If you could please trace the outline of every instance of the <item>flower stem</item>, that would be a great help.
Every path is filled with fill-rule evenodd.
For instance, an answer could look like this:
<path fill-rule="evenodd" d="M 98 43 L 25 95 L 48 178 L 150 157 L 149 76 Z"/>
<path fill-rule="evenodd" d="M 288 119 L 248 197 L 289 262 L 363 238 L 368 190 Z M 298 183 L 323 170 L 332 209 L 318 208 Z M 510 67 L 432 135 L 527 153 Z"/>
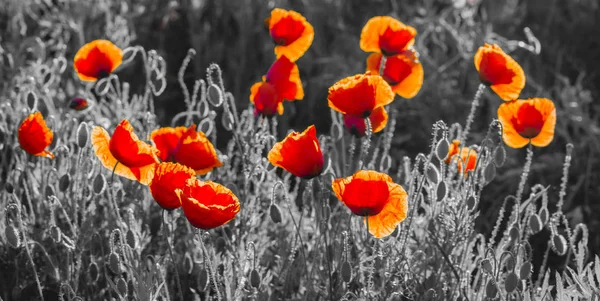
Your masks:
<path fill-rule="evenodd" d="M 475 116 L 477 106 L 479 105 L 479 100 L 481 97 L 484 91 L 486 86 L 484 84 L 480 84 L 478 87 L 477 91 L 471 104 L 470 112 L 467 118 L 466 123 L 464 129 L 461 134 L 461 139 L 460 137 L 461 144 L 465 141 L 468 135 Z"/>
<path fill-rule="evenodd" d="M 169 253 L 174 269 L 175 269 L 176 281 L 179 292 L 180 292 L 179 299 L 183 301 L 183 291 L 181 285 L 179 273 L 176 261 L 175 261 L 171 244 L 169 240 L 169 235 L 168 226 L 165 220 L 167 216 L 167 211 L 163 209 L 163 215 L 162 219 L 164 235 L 167 242 Z"/>

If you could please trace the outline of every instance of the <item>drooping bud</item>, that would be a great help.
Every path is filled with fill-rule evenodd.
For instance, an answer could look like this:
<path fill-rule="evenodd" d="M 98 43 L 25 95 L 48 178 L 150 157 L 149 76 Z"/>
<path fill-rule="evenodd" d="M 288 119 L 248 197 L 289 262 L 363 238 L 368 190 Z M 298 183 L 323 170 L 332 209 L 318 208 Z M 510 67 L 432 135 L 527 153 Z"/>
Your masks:
<path fill-rule="evenodd" d="M 350 264 L 346 261 L 345 260 L 342 264 L 341 269 L 341 274 L 343 281 L 347 283 L 350 282 L 350 281 L 352 277 L 352 268 Z"/>
<path fill-rule="evenodd" d="M 20 235 L 17 229 L 12 225 L 8 225 L 5 229 L 5 236 L 9 245 L 10 245 L 14 248 L 19 248 L 21 245 L 21 240 Z"/>
<path fill-rule="evenodd" d="M 528 262 L 524 262 L 520 269 L 519 274 L 521 280 L 525 280 L 530 278 L 532 270 L 532 265 L 531 263 L 527 261 Z"/>
<path fill-rule="evenodd" d="M 517 276 L 514 272 L 509 272 L 506 277 L 505 280 L 505 288 L 507 293 L 509 293 L 513 292 L 516 288 L 519 281 L 518 277 Z"/>
<path fill-rule="evenodd" d="M 100 194 L 105 191 L 106 185 L 106 181 L 104 176 L 102 175 L 104 174 L 98 173 L 94 179 L 93 184 L 93 190 L 96 194 Z"/>
<path fill-rule="evenodd" d="M 541 231 L 543 227 L 542 222 L 540 218 L 537 214 L 532 214 L 529 219 L 529 226 L 533 234 L 535 234 Z"/>
<path fill-rule="evenodd" d="M 269 209 L 270 217 L 273 222 L 277 224 L 282 222 L 282 217 L 281 212 L 279 208 L 276 204 L 271 204 L 271 205 Z"/>
<path fill-rule="evenodd" d="M 436 192 L 437 201 L 439 202 L 443 200 L 446 197 L 447 193 L 447 187 L 445 182 L 443 181 L 442 181 L 438 184 Z"/>
<path fill-rule="evenodd" d="M 250 277 L 250 283 L 252 287 L 257 288 L 260 286 L 260 276 L 257 270 L 255 269 L 254 268 L 251 272 Z"/>
<path fill-rule="evenodd" d="M 565 254 L 567 250 L 567 242 L 563 235 L 558 234 L 554 234 L 551 240 L 552 242 L 552 247 L 555 253 L 561 256 Z"/>
<path fill-rule="evenodd" d="M 77 133 L 77 142 L 80 149 L 82 149 L 86 147 L 89 140 L 89 133 L 87 125 L 84 121 L 78 126 Z"/>
<path fill-rule="evenodd" d="M 447 139 L 442 139 L 437 143 L 436 148 L 436 157 L 441 161 L 445 160 L 447 158 L 449 150 L 449 143 Z"/>

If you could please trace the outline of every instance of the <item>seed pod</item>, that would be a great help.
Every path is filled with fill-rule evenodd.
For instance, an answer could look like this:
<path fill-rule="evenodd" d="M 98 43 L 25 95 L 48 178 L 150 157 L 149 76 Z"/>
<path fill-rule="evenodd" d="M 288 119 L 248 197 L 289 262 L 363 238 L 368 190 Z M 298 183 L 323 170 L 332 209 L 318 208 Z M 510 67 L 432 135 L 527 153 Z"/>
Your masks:
<path fill-rule="evenodd" d="M 59 227 L 55 225 L 52 225 L 49 230 L 50 231 L 50 235 L 52 239 L 55 243 L 60 243 L 61 241 L 62 235 L 61 231 Z"/>
<path fill-rule="evenodd" d="M 555 253 L 561 256 L 565 254 L 568 246 L 567 247 L 567 242 L 565 238 L 561 235 L 557 234 L 552 236 L 552 247 Z"/>
<path fill-rule="evenodd" d="M 530 262 L 526 261 L 528 262 L 524 262 L 520 269 L 519 273 L 520 279 L 525 280 L 530 278 L 532 270 L 532 266 Z"/>
<path fill-rule="evenodd" d="M 270 213 L 270 217 L 273 222 L 277 224 L 282 222 L 282 216 L 279 207 L 275 204 L 271 204 L 269 212 Z"/>
<path fill-rule="evenodd" d="M 92 282 L 96 282 L 98 280 L 99 274 L 99 269 L 97 264 L 93 261 L 89 264 L 88 269 L 88 274 Z"/>
<path fill-rule="evenodd" d="M 439 182 L 437 188 L 436 193 L 438 203 L 439 202 L 443 200 L 446 197 L 447 193 L 447 187 L 445 182 L 443 181 Z"/>
<path fill-rule="evenodd" d="M 10 245 L 14 248 L 19 248 L 21 244 L 20 234 L 16 228 L 12 225 L 8 225 L 5 229 L 5 236 L 9 245 Z"/>
<path fill-rule="evenodd" d="M 343 281 L 347 283 L 350 282 L 350 281 L 352 277 L 352 268 L 350 264 L 346 261 L 345 260 L 342 264 L 341 269 L 341 274 Z"/>
<path fill-rule="evenodd" d="M 541 231 L 543 226 L 540 217 L 536 214 L 535 213 L 531 215 L 529 219 L 529 226 L 533 234 L 535 234 Z"/>
<path fill-rule="evenodd" d="M 484 271 L 489 274 L 493 274 L 493 269 L 491 263 L 492 262 L 488 259 L 484 259 L 481 261 L 481 265 Z"/>
<path fill-rule="evenodd" d="M 494 279 L 490 279 L 487 284 L 486 287 L 486 296 L 489 298 L 495 298 L 497 294 L 497 288 L 493 280 Z"/>
<path fill-rule="evenodd" d="M 494 152 L 494 162 L 496 166 L 501 167 L 505 163 L 506 155 L 506 151 L 502 144 L 501 144 L 497 146 Z"/>
<path fill-rule="evenodd" d="M 439 182 L 439 173 L 437 169 L 433 164 L 429 164 L 429 168 L 427 168 L 426 174 L 427 178 L 431 183 L 436 184 Z"/>
<path fill-rule="evenodd" d="M 65 192 L 68 188 L 70 186 L 71 178 L 69 174 L 64 174 L 59 180 L 59 189 L 61 192 Z"/>
<path fill-rule="evenodd" d="M 494 164 L 490 162 L 485 168 L 484 171 L 484 178 L 486 183 L 490 183 L 494 178 L 496 174 L 496 167 Z"/>
<path fill-rule="evenodd" d="M 514 272 L 509 272 L 506 277 L 505 280 L 505 286 L 506 292 L 510 293 L 514 291 L 516 288 L 519 281 L 518 277 L 517 276 Z"/>
<path fill-rule="evenodd" d="M 437 143 L 436 148 L 436 157 L 441 161 L 445 160 L 447 158 L 449 150 L 449 143 L 447 139 L 442 139 Z"/>
<path fill-rule="evenodd" d="M 208 281 L 209 279 L 207 270 L 205 268 L 201 268 L 198 275 L 198 287 L 199 291 L 204 291 L 207 289 Z"/>
<path fill-rule="evenodd" d="M 122 277 L 119 277 L 116 283 L 118 289 L 121 296 L 127 296 L 127 292 L 128 288 L 127 283 Z"/>
<path fill-rule="evenodd" d="M 208 87 L 207 92 L 208 100 L 213 106 L 218 107 L 223 103 L 224 98 L 223 93 L 219 87 L 215 84 L 210 84 Z"/>
<path fill-rule="evenodd" d="M 77 142 L 80 149 L 82 149 L 86 147 L 89 139 L 89 134 L 88 130 L 87 125 L 84 121 L 78 126 L 77 133 Z"/>
<path fill-rule="evenodd" d="M 109 258 L 109 267 L 112 272 L 117 275 L 122 273 L 122 269 L 121 262 L 119 255 L 113 251 L 113 252 L 110 253 Z"/>
<path fill-rule="evenodd" d="M 129 229 L 126 234 L 126 241 L 129 246 L 133 249 L 135 249 L 137 244 L 137 239 L 135 234 L 133 230 L 132 232 L 132 229 Z"/>
<path fill-rule="evenodd" d="M 547 222 L 549 217 L 549 213 L 547 208 L 546 207 L 542 207 L 539 211 L 538 213 L 541 221 L 542 225 L 546 225 Z"/>
<path fill-rule="evenodd" d="M 472 195 L 468 197 L 466 203 L 468 210 L 470 211 L 474 210 L 477 204 L 476 199 L 473 195 Z"/>
<path fill-rule="evenodd" d="M 103 174 L 98 173 L 94 179 L 93 184 L 93 191 L 97 194 L 101 194 L 105 189 L 106 183 L 105 179 L 103 175 Z"/>
<path fill-rule="evenodd" d="M 254 268 L 251 272 L 250 277 L 250 283 L 252 287 L 257 288 L 260 286 L 260 276 L 257 270 L 255 269 Z"/>

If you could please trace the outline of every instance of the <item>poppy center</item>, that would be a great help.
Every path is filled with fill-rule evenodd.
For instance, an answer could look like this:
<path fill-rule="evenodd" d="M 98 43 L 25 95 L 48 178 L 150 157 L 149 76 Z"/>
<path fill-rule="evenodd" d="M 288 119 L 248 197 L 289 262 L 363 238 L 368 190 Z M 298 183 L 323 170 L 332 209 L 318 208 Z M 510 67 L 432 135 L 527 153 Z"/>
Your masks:
<path fill-rule="evenodd" d="M 272 26 L 270 32 L 274 42 L 278 45 L 282 46 L 286 46 L 292 43 L 302 36 L 302 34 L 304 31 L 304 24 L 299 20 L 297 20 L 290 16 L 288 16 L 283 18 L 278 22 Z"/>
<path fill-rule="evenodd" d="M 398 57 L 387 57 L 385 64 L 385 68 L 382 76 L 387 83 L 391 86 L 395 86 L 405 80 L 412 72 L 412 68 L 410 64 Z"/>
<path fill-rule="evenodd" d="M 388 27 L 385 31 L 380 37 L 379 42 L 379 46 L 382 53 L 386 56 L 392 56 L 400 53 L 407 47 L 409 42 L 415 37 L 413 35 L 408 29 L 394 30 Z"/>
<path fill-rule="evenodd" d="M 543 127 L 545 122 L 544 117 L 541 112 L 536 109 L 535 106 L 528 104 L 523 104 L 518 110 L 517 114 L 510 119 L 515 129 L 522 137 L 530 139 L 536 137 L 541 131 Z"/>
<path fill-rule="evenodd" d="M 365 135 L 366 130 L 366 126 L 365 119 L 363 118 L 358 117 L 346 114 L 342 117 L 344 118 L 344 123 L 345 127 L 349 130 L 350 133 L 358 137 L 361 137 Z"/>
<path fill-rule="evenodd" d="M 484 53 L 480 65 L 480 72 L 479 70 L 480 80 L 487 85 L 491 85 L 510 84 L 512 81 L 514 76 L 516 75 L 514 71 L 507 68 L 506 58 L 501 54 L 491 52 L 493 53 Z"/>

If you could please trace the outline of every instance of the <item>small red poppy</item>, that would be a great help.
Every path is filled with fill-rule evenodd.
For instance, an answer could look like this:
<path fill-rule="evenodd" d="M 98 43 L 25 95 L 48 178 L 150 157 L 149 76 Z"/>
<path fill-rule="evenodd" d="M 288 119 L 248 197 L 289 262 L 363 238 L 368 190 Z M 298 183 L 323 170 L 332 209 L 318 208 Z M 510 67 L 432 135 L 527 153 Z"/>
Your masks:
<path fill-rule="evenodd" d="M 357 117 L 361 117 L 365 118 L 371 115 L 376 108 L 390 104 L 394 99 L 394 94 L 389 85 L 381 76 L 372 74 L 368 72 L 364 74 L 360 74 L 342 79 L 329 88 L 328 103 L 331 108 L 343 114 L 348 114 Z"/>
<path fill-rule="evenodd" d="M 202 131 L 196 131 L 196 125 L 192 124 L 187 130 L 180 139 L 173 153 L 173 159 L 177 162 L 195 170 L 197 175 L 203 175 L 215 168 L 224 165 L 218 158 L 216 151 L 212 143 L 208 139 Z"/>
<path fill-rule="evenodd" d="M 314 30 L 311 24 L 307 22 L 305 18 L 300 14 L 291 10 L 289 11 L 278 8 L 274 8 L 271 13 L 271 16 L 265 20 L 265 24 L 268 25 L 271 36 L 276 45 L 274 51 L 278 59 L 283 55 L 287 56 L 290 60 L 295 61 L 305 53 L 311 45 L 314 38 Z"/>
<path fill-rule="evenodd" d="M 31 155 L 45 157 L 53 159 L 54 155 L 50 152 L 46 150 L 53 141 L 53 132 L 48 127 L 40 112 L 31 113 L 27 118 L 26 117 L 20 125 L 18 131 L 18 140 L 21 148 Z"/>
<path fill-rule="evenodd" d="M 183 135 L 187 131 L 186 127 L 162 127 L 151 132 L 150 138 L 159 152 L 159 157 L 161 161 L 171 161 L 173 158 L 175 150 L 179 141 Z"/>
<path fill-rule="evenodd" d="M 164 162 L 159 164 L 155 169 L 153 178 L 149 186 L 150 191 L 153 197 L 161 207 L 167 210 L 172 210 L 180 207 L 181 203 L 178 196 L 175 192 L 176 189 L 184 189 L 188 179 L 195 177 L 195 171 L 188 167 L 177 163 Z"/>
<path fill-rule="evenodd" d="M 240 210 L 240 204 L 238 199 L 233 192 L 224 186 L 210 181 L 201 181 L 195 178 L 189 178 L 184 189 L 177 189 L 176 192 L 179 197 L 184 213 L 191 225 L 197 228 L 208 230 L 218 227 L 225 224 L 234 219 L 237 214 Z"/>
<path fill-rule="evenodd" d="M 128 120 L 124 120 L 115 128 L 112 138 L 102 126 L 96 126 L 92 131 L 91 139 L 95 154 L 104 166 L 116 174 L 132 180 L 136 180 L 145 185 L 149 184 L 153 176 L 155 166 L 159 159 L 156 156 L 157 150 L 150 145 L 140 140 L 134 132 L 134 130 Z"/>
<path fill-rule="evenodd" d="M 448 155 L 445 161 L 447 163 L 456 162 L 459 172 L 467 173 L 474 170 L 476 166 L 477 160 L 477 152 L 475 149 L 466 147 L 460 147 L 460 140 L 453 140 L 449 147 Z M 463 166 L 464 162 L 466 165 Z"/>
<path fill-rule="evenodd" d="M 96 81 L 101 78 L 107 76 L 115 70 L 122 63 L 123 53 L 121 49 L 108 40 L 95 40 L 86 44 L 79 49 L 74 58 L 74 68 L 79 77 L 82 81 Z"/>
<path fill-rule="evenodd" d="M 420 90 L 422 86 L 424 77 L 424 73 L 422 65 L 419 61 L 414 52 L 406 50 L 401 54 L 387 57 L 385 61 L 384 71 L 382 76 L 391 87 L 393 92 L 406 99 L 413 98 Z M 371 71 L 372 74 L 379 75 L 380 68 L 383 55 L 379 53 L 372 53 L 367 60 L 367 71 Z"/>
<path fill-rule="evenodd" d="M 353 115 L 344 115 L 343 118 L 345 127 L 354 135 L 358 137 L 362 137 L 366 135 L 366 122 L 365 118 L 352 116 Z M 377 133 L 383 130 L 387 124 L 388 120 L 388 115 L 384 107 L 380 107 L 375 109 L 371 115 L 368 118 L 371 124 L 372 133 Z"/>
<path fill-rule="evenodd" d="M 506 144 L 513 148 L 521 148 L 530 143 L 535 146 L 542 147 L 547 146 L 553 140 L 556 121 L 556 108 L 551 100 L 544 98 L 532 98 L 525 100 L 518 100 L 502 103 L 498 109 L 498 118 L 503 127 L 503 139 Z"/>
<path fill-rule="evenodd" d="M 486 44 L 479 48 L 474 57 L 474 62 L 482 83 L 489 85 L 492 90 L 502 99 L 506 101 L 514 100 L 518 98 L 520 93 L 525 86 L 526 78 L 523 70 L 519 64 L 511 57 L 504 52 L 498 45 Z"/>
<path fill-rule="evenodd" d="M 290 101 L 303 99 L 304 93 L 298 68 L 296 64 L 283 55 L 275 61 L 263 78 L 263 82 L 254 84 L 251 88 L 250 100 L 255 106 L 255 114 L 259 113 L 266 116 L 272 116 L 277 112 L 280 116 L 284 112 L 283 101 L 286 100 Z"/>
<path fill-rule="evenodd" d="M 414 44 L 414 39 L 417 33 L 416 29 L 388 16 L 377 16 L 370 19 L 363 28 L 360 39 L 360 46 L 363 51 L 368 52 L 376 52 L 388 56 L 393 56 L 401 53 Z"/>
<path fill-rule="evenodd" d="M 303 133 L 292 132 L 282 141 L 275 144 L 268 154 L 268 159 L 271 164 L 282 168 L 300 178 L 309 179 L 313 178 L 321 174 L 324 164 L 324 160 L 320 145 L 316 135 L 316 128 L 311 124 Z"/>
<path fill-rule="evenodd" d="M 89 103 L 88 102 L 85 98 L 81 98 L 77 97 L 72 99 L 71 100 L 69 104 L 69 108 L 73 109 L 77 111 L 82 111 L 88 108 L 89 107 Z"/>
<path fill-rule="evenodd" d="M 350 177 L 335 179 L 332 183 L 332 188 L 338 199 L 346 205 L 355 215 L 364 216 L 366 223 L 368 221 L 369 232 L 377 238 L 381 238 L 390 235 L 399 223 L 405 219 L 408 211 L 407 194 L 401 185 L 394 183 L 390 176 L 386 174 L 374 171 L 366 170 L 360 170 Z"/>

